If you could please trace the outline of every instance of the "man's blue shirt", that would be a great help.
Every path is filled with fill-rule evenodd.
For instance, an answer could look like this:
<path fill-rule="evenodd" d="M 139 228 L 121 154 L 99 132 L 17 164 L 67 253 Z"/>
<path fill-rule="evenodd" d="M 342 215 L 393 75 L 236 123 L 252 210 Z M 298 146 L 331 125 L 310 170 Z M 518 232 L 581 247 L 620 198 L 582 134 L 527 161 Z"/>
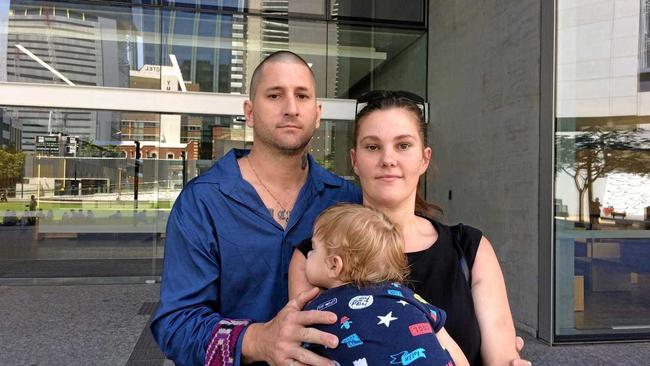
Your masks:
<path fill-rule="evenodd" d="M 288 267 L 294 247 L 303 240 L 311 236 L 315 218 L 326 208 L 338 202 L 361 203 L 361 193 L 356 186 L 323 169 L 309 155 L 309 174 L 292 210 L 287 228 L 283 229 L 273 218 L 252 185 L 243 180 L 236 159 L 247 155 L 248 151 L 234 149 L 216 162 L 210 169 L 187 184 L 174 204 L 167 223 L 164 264 L 159 307 L 151 326 L 154 337 L 166 355 L 178 365 L 198 365 L 204 363 L 206 348 L 216 324 L 222 319 L 251 319 L 255 322 L 269 321 L 288 301 Z"/>

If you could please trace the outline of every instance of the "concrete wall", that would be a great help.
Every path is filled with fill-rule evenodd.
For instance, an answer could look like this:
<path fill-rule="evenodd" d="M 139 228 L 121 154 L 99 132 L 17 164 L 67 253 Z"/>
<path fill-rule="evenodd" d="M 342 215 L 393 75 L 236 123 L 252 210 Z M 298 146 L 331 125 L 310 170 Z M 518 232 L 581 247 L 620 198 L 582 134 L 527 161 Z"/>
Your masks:
<path fill-rule="evenodd" d="M 511 307 L 517 324 L 524 329 L 533 332 L 538 328 L 538 226 L 540 59 L 540 2 L 512 0 L 503 1 L 442 0 L 430 2 L 429 37 L 429 68 L 428 93 L 432 114 L 429 136 L 438 170 L 428 176 L 427 185 L 428 199 L 444 206 L 450 223 L 461 222 L 479 227 L 493 244 L 505 275 Z M 447 196 L 452 190 L 452 200 Z"/>

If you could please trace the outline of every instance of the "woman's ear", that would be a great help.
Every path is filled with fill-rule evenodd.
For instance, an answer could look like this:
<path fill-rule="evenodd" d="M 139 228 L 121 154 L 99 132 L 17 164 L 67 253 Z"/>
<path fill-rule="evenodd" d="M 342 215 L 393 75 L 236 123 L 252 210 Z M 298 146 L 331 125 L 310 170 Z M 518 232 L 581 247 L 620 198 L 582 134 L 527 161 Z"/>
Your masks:
<path fill-rule="evenodd" d="M 341 274 L 343 270 L 343 265 L 342 258 L 338 255 L 329 255 L 326 259 L 327 271 L 328 277 L 334 279 L 339 279 Z"/>
<path fill-rule="evenodd" d="M 422 164 L 420 171 L 420 175 L 424 174 L 429 167 L 430 161 L 431 161 L 432 151 L 430 147 L 427 147 L 423 149 L 423 153 Z"/>
<path fill-rule="evenodd" d="M 350 156 L 350 160 L 353 168 L 354 173 L 358 176 L 359 175 L 357 166 L 356 157 L 356 150 L 353 148 L 351 148 L 349 152 Z"/>

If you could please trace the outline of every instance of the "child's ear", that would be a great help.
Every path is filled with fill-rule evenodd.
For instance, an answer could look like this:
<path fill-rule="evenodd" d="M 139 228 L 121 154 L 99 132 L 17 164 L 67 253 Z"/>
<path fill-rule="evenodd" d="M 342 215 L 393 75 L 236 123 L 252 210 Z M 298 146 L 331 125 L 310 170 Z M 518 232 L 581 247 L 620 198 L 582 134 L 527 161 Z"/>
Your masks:
<path fill-rule="evenodd" d="M 327 271 L 329 279 L 330 278 L 338 279 L 343 271 L 343 265 L 342 258 L 337 255 L 331 255 L 326 258 Z"/>

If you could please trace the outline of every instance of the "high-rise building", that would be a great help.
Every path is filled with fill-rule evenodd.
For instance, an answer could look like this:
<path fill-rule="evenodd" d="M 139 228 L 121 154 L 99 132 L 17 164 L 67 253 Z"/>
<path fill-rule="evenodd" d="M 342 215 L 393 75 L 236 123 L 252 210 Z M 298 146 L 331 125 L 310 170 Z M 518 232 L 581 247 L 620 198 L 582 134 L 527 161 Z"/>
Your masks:
<path fill-rule="evenodd" d="M 321 126 L 311 142 L 310 153 L 324 166 L 347 179 L 355 179 L 349 161 L 356 98 L 369 90 L 407 90 L 428 100 L 428 140 L 435 161 L 420 183 L 425 198 L 441 205 L 449 222 L 460 221 L 481 228 L 492 244 L 503 269 L 513 313 L 518 327 L 551 343 L 648 339 L 650 278 L 648 175 L 650 115 L 650 6 L 647 0 L 585 1 L 568 0 L 479 2 L 470 0 L 211 1 L 177 1 L 0 1 L 0 71 L 0 105 L 3 109 L 2 145 L 15 141 L 27 152 L 23 180 L 11 180 L 12 187 L 5 187 L 13 200 L 30 193 L 53 200 L 55 219 L 45 236 L 70 235 L 59 211 L 87 204 L 102 207 L 94 221 L 107 223 L 120 211 L 146 206 L 162 219 L 147 229 L 154 239 L 134 242 L 128 250 L 102 251 L 106 243 L 121 244 L 97 225 L 83 228 L 102 238 L 102 247 L 75 240 L 51 246 L 62 250 L 31 252 L 21 258 L 27 265 L 64 258 L 72 269 L 82 257 L 109 264 L 116 252 L 132 264 L 145 258 L 139 272 L 128 266 L 116 277 L 142 280 L 133 273 L 147 273 L 146 280 L 156 280 L 160 274 L 164 220 L 184 182 L 205 170 L 231 148 L 246 148 L 255 143 L 241 113 L 253 70 L 268 53 L 284 48 L 302 55 L 315 73 L 318 97 L 323 105 Z M 34 137 L 61 132 L 100 142 L 74 157 L 45 157 L 34 154 Z M 76 85 L 71 86 L 19 48 L 19 44 Z M 106 280 L 99 269 L 83 279 L 91 283 Z M 0 262 L 14 260 L 12 251 L 0 246 Z M 177 156 L 184 151 L 180 144 L 191 144 L 193 160 Z M 62 276 L 59 272 L 48 274 L 54 284 Z M 118 145 L 128 156 L 114 156 Z M 138 142 L 145 155 L 136 160 Z"/>
<path fill-rule="evenodd" d="M 66 82 L 26 53 L 29 52 L 58 72 L 75 85 L 106 86 L 124 86 L 125 77 L 124 60 L 119 56 L 125 54 L 118 49 L 125 44 L 117 41 L 116 34 L 118 20 L 92 14 L 77 8 L 52 6 L 31 7 L 27 6 L 11 6 L 5 16 L 9 15 L 7 25 L 6 42 L 6 74 L 8 82 L 44 83 L 62 83 Z M 19 110 L 12 110 L 13 117 L 21 122 L 22 136 L 21 148 L 25 151 L 34 151 L 34 140 L 36 136 L 57 133 L 80 136 L 85 139 L 104 139 L 110 130 L 104 125 L 110 125 L 111 114 L 73 110 L 46 111 L 48 110 L 23 108 Z"/>

